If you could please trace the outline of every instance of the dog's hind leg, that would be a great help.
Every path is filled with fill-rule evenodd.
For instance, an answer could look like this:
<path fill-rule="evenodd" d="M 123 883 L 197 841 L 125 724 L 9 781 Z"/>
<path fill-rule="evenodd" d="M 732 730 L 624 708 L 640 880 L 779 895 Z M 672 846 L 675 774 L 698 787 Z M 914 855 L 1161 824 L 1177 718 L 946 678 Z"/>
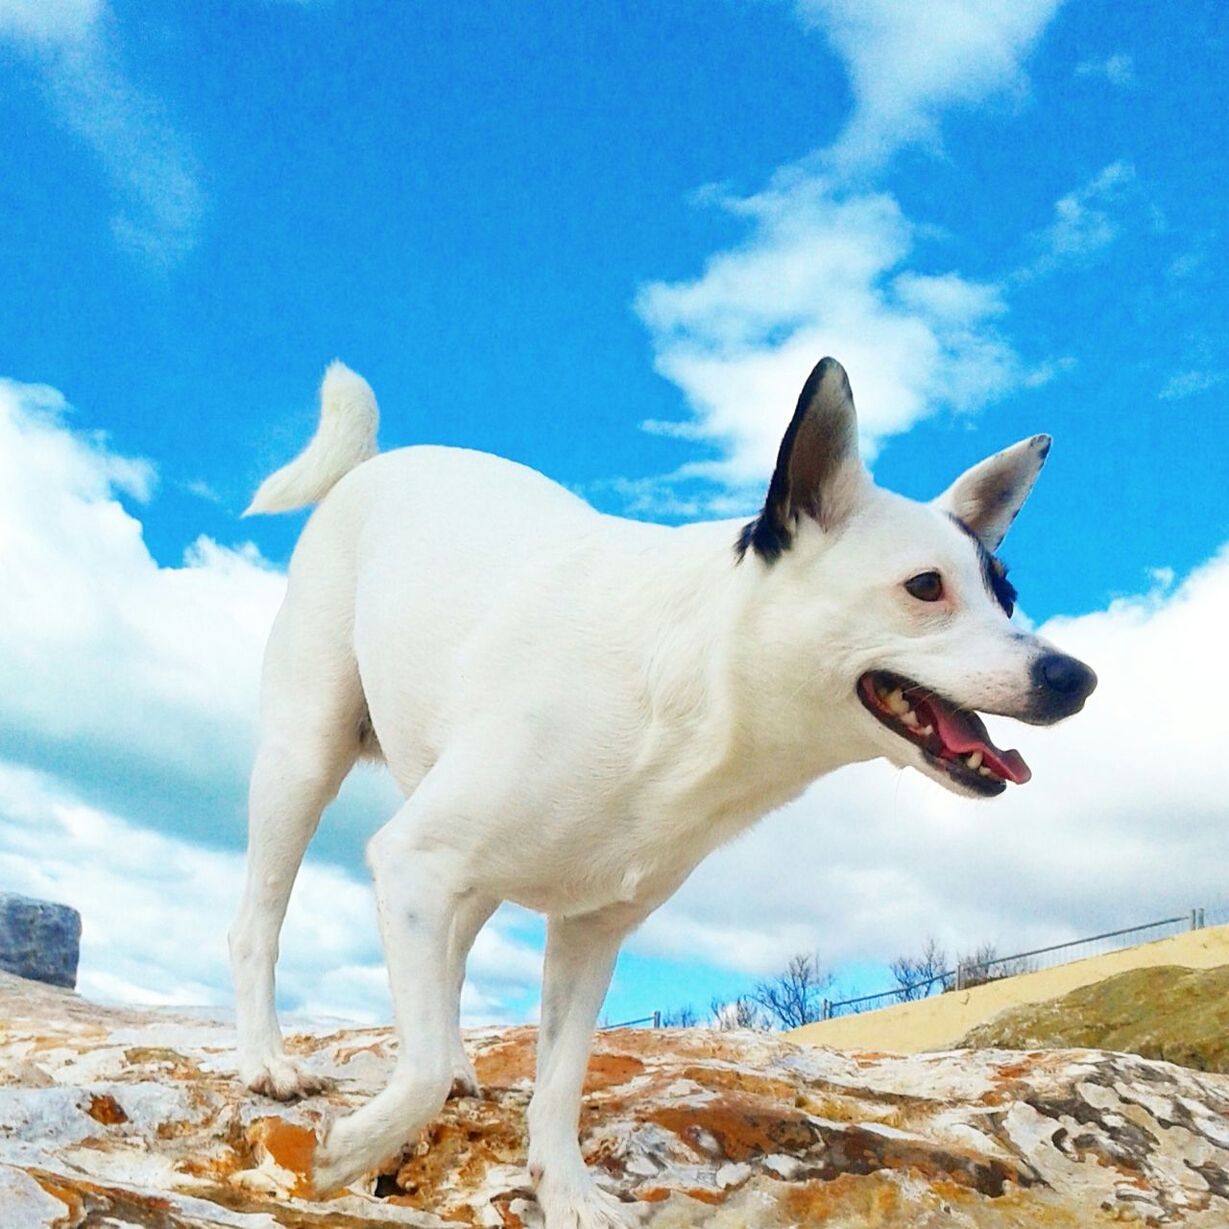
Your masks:
<path fill-rule="evenodd" d="M 458 910 L 472 909 L 466 931 L 478 932 L 473 923 L 481 909 L 474 902 L 462 854 L 440 837 L 454 825 L 458 806 L 452 789 L 468 782 L 469 774 L 452 772 L 441 759 L 393 819 L 372 838 L 367 850 L 375 882 L 377 905 L 394 1004 L 399 1045 L 397 1061 L 389 1085 L 364 1106 L 334 1124 L 316 1153 L 315 1186 L 319 1196 L 345 1185 L 396 1152 L 443 1107 L 453 1080 L 454 1045 L 459 1048 L 457 1025 L 460 982 L 454 960 L 453 922 Z"/>
<path fill-rule="evenodd" d="M 308 1074 L 284 1052 L 275 1006 L 275 971 L 279 935 L 295 876 L 324 807 L 332 800 L 359 753 L 365 707 L 357 672 L 343 645 L 330 643 L 322 626 L 313 627 L 291 609 L 289 600 L 276 621 L 265 661 L 260 741 L 249 788 L 249 836 L 246 878 L 240 905 L 230 932 L 230 952 L 235 995 L 240 1077 L 249 1088 L 283 1100 L 321 1090 L 323 1081 Z"/>
<path fill-rule="evenodd" d="M 623 1229 L 629 1222 L 620 1202 L 597 1186 L 584 1163 L 578 1140 L 580 1102 L 595 1026 L 613 971 L 618 949 L 629 928 L 628 918 L 596 914 L 575 918 L 553 917 L 549 920 L 535 1090 L 528 1110 L 530 1174 L 547 1229 Z"/>

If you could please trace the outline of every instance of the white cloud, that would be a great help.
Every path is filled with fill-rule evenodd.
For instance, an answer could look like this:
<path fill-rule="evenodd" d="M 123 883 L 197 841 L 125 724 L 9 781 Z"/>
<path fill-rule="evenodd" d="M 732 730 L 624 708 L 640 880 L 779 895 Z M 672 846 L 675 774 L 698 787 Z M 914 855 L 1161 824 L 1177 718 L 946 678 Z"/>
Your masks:
<path fill-rule="evenodd" d="M 970 105 L 1001 91 L 1022 93 L 1026 86 L 1023 63 L 1059 6 L 1060 0 L 933 0 L 926 4 L 911 4 L 890 0 L 794 0 L 794 9 L 804 24 L 821 30 L 834 50 L 846 63 L 855 100 L 854 113 L 833 146 L 825 153 L 826 164 L 841 173 L 881 167 L 896 150 L 910 143 L 938 143 L 940 111 L 955 105 Z"/>
<path fill-rule="evenodd" d="M 1197 370 L 1188 370 L 1176 373 L 1167 380 L 1158 393 L 1158 398 L 1165 400 L 1182 399 L 1209 390 L 1223 383 L 1227 379 L 1226 372 Z"/>
<path fill-rule="evenodd" d="M 1204 270 L 1208 264 L 1208 244 L 1206 239 L 1201 237 L 1192 248 L 1176 256 L 1171 262 L 1167 270 L 1167 275 L 1171 278 L 1177 280 L 1187 279 Z"/>
<path fill-rule="evenodd" d="M 967 327 L 1001 314 L 1006 310 L 1000 287 L 970 282 L 954 274 L 938 276 L 925 276 L 906 271 L 895 279 L 894 286 L 898 299 L 906 307 L 948 324 Z"/>
<path fill-rule="evenodd" d="M 230 1004 L 225 931 L 237 903 L 243 872 L 242 856 L 155 832 L 85 803 L 47 775 L 0 761 L 0 882 L 6 889 L 73 905 L 84 917 L 78 989 L 99 1000 L 185 1006 L 222 1006 Z M 284 928 L 278 972 L 279 998 L 289 1012 L 368 1022 L 389 1021 L 391 1012 L 386 973 L 380 952 L 371 890 L 334 866 L 308 862 L 300 873 Z M 505 914 L 482 932 L 471 957 L 464 1005 L 467 1024 L 521 1019 L 525 1009 L 514 1004 L 536 991 L 540 970 L 539 952 L 504 931 L 514 919 Z"/>
<path fill-rule="evenodd" d="M 1026 278 L 1049 272 L 1060 264 L 1082 261 L 1108 246 L 1118 238 L 1122 230 L 1121 207 L 1137 183 L 1135 169 L 1130 163 L 1121 160 L 1110 163 L 1083 185 L 1060 198 L 1055 204 L 1053 222 L 1035 238 L 1042 252 L 1033 263 L 1017 274 Z"/>
<path fill-rule="evenodd" d="M 1000 745 L 1020 744 L 1035 773 L 1032 783 L 991 802 L 963 801 L 912 772 L 896 772 L 880 762 L 841 770 L 704 864 L 634 940 L 641 951 L 681 957 L 696 955 L 751 976 L 778 968 L 793 952 L 817 949 L 831 965 L 859 959 L 882 961 L 916 948 L 932 932 L 953 952 L 991 939 L 1004 953 L 1177 914 L 1193 906 L 1224 907 L 1229 901 L 1222 871 L 1229 849 L 1224 817 L 1222 696 L 1229 690 L 1229 657 L 1223 650 L 1225 610 L 1229 610 L 1229 544 L 1176 588 L 1162 571 L 1154 591 L 1115 601 L 1104 611 L 1047 622 L 1039 632 L 1094 665 L 1101 682 L 1084 713 L 1049 731 L 993 719 Z"/>
<path fill-rule="evenodd" d="M 159 567 L 145 547 L 141 525 L 118 498 L 147 499 L 155 479 L 149 463 L 116 456 L 101 438 L 70 430 L 63 398 L 50 389 L 0 382 L 0 568 L 5 578 L 6 600 L 0 604 L 0 725 L 13 732 L 18 745 L 52 744 L 79 755 L 92 751 L 108 762 L 132 765 L 198 785 L 242 780 L 250 754 L 260 654 L 285 581 L 249 545 L 233 551 L 203 537 L 188 550 L 182 567 Z"/>
<path fill-rule="evenodd" d="M 796 174 L 749 198 L 726 198 L 721 205 L 748 222 L 749 232 L 742 244 L 713 256 L 695 281 L 646 285 L 638 297 L 637 310 L 654 335 L 657 369 L 683 390 L 694 418 L 684 423 L 646 422 L 645 429 L 709 443 L 721 456 L 687 464 L 670 476 L 625 489 L 642 504 L 724 512 L 744 510 L 771 469 L 782 433 L 809 369 L 822 354 L 835 354 L 848 368 L 858 404 L 864 450 L 872 456 L 877 443 L 942 407 L 972 411 L 1025 378 L 1015 352 L 992 324 L 1005 310 L 999 289 L 952 273 L 929 277 L 905 268 L 916 230 L 887 193 L 841 195 L 821 178 Z M 718 485 L 697 500 L 688 487 L 697 483 Z"/>
<path fill-rule="evenodd" d="M 0 604 L 0 732 L 9 758 L 52 770 L 94 803 L 130 814 L 136 806 L 145 822 L 236 847 L 244 836 L 246 782 L 254 745 L 260 661 L 266 636 L 284 589 L 284 579 L 249 543 L 233 549 L 201 537 L 186 551 L 181 566 L 160 566 L 148 552 L 140 520 L 126 506 L 149 499 L 157 480 L 149 463 L 116 455 L 100 434 L 71 430 L 71 411 L 53 389 L 0 381 L 0 569 L 6 597 Z M 316 848 L 357 867 L 364 839 L 398 806 L 398 795 L 386 773 L 360 769 L 351 776 L 317 836 Z"/>
<path fill-rule="evenodd" d="M 614 482 L 631 513 L 683 515 L 744 513 L 757 502 L 799 390 L 812 364 L 826 352 L 840 358 L 851 374 L 867 456 L 881 440 L 942 409 L 971 412 L 1019 387 L 1034 387 L 1060 368 L 1051 363 L 1027 369 L 994 324 L 1006 311 L 1001 286 L 968 280 L 955 271 L 930 272 L 908 267 L 919 228 L 906 217 L 894 196 L 864 186 L 903 145 L 937 142 L 941 112 L 1006 90 L 1020 93 L 1026 84 L 1022 65 L 1056 10 L 1060 0 L 943 0 L 921 7 L 888 0 L 795 0 L 794 9 L 804 25 L 820 30 L 847 66 L 856 104 L 849 122 L 832 145 L 776 172 L 766 189 L 743 198 L 704 188 L 698 197 L 746 221 L 743 241 L 712 256 L 696 279 L 642 287 L 635 306 L 653 335 L 656 369 L 683 391 L 692 417 L 682 421 L 648 420 L 644 430 L 707 445 L 713 455 L 660 476 Z"/>
<path fill-rule="evenodd" d="M 1115 53 L 1103 59 L 1089 59 L 1082 61 L 1077 65 L 1076 74 L 1083 77 L 1101 77 L 1116 87 L 1126 87 L 1135 84 L 1134 60 L 1131 55 L 1124 53 Z"/>
<path fill-rule="evenodd" d="M 119 244 L 159 266 L 172 266 L 195 246 L 204 204 L 192 155 L 158 100 L 137 87 L 125 70 L 115 34 L 115 20 L 102 0 L 0 0 L 0 38 L 11 39 L 31 57 L 39 71 L 46 94 L 59 121 L 91 149 L 122 205 L 111 219 L 112 232 Z"/>
<path fill-rule="evenodd" d="M 848 68 L 855 111 L 833 145 L 777 172 L 763 191 L 742 198 L 705 188 L 699 196 L 747 222 L 745 241 L 709 258 L 702 274 L 692 280 L 645 285 L 636 308 L 653 335 L 656 369 L 683 390 L 692 417 L 678 422 L 651 418 L 644 430 L 707 445 L 714 455 L 661 476 L 612 483 L 634 514 L 735 515 L 755 507 L 806 373 L 822 354 L 835 354 L 849 370 L 868 458 L 882 440 L 945 408 L 969 413 L 1019 387 L 1036 387 L 1059 369 L 1051 363 L 1028 370 L 994 324 L 1006 312 L 1001 286 L 907 267 L 918 231 L 891 194 L 849 185 L 879 172 L 902 145 L 938 142 L 940 114 L 953 105 L 1025 88 L 1024 63 L 1060 0 L 944 0 L 932 5 L 901 5 L 892 0 L 795 0 L 794 8 L 804 25 L 821 30 Z"/>
<path fill-rule="evenodd" d="M 94 29 L 103 11 L 102 0 L 0 0 L 0 33 L 31 40 L 58 42 L 76 41 L 87 37 Z"/>

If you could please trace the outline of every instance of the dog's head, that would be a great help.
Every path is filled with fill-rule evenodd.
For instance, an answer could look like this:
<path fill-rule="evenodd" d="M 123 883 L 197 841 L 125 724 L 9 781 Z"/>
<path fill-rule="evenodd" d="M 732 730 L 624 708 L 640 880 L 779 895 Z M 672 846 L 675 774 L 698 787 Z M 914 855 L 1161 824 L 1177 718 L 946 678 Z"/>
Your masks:
<path fill-rule="evenodd" d="M 897 766 L 913 766 L 963 796 L 989 797 L 1028 780 L 1031 772 L 1018 752 L 1000 750 L 991 740 L 978 711 L 1047 726 L 1079 711 L 1097 683 L 1092 669 L 1011 623 L 1015 593 L 995 552 L 1036 480 L 1049 448 L 1049 436 L 1038 435 L 1007 448 L 968 470 L 931 504 L 918 503 L 874 486 L 858 455 L 855 408 L 846 375 L 838 362 L 825 358 L 811 373 L 784 438 L 764 509 L 743 531 L 738 547 L 745 566 L 759 567 L 765 598 L 758 630 L 779 650 L 782 673 L 796 676 L 798 703 L 815 705 L 851 760 L 884 756 Z"/>

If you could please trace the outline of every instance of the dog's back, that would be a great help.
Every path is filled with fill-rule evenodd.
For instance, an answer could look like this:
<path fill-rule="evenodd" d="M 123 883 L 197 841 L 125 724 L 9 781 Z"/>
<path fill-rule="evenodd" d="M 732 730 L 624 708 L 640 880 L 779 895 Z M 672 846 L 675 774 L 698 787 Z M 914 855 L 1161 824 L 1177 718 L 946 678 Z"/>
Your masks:
<path fill-rule="evenodd" d="M 523 466 L 484 453 L 423 445 L 379 454 L 345 475 L 318 505 L 302 535 L 291 562 L 285 605 L 270 643 L 269 656 L 282 652 L 277 642 L 289 637 L 296 655 L 334 654 L 337 671 L 355 669 L 375 732 L 397 728 L 398 738 L 381 740 L 385 755 L 402 788 L 409 790 L 437 752 L 462 668 L 460 659 L 486 619 L 509 604 L 509 592 L 527 583 L 526 573 L 568 553 L 588 533 L 597 532 L 601 518 L 571 493 Z"/>

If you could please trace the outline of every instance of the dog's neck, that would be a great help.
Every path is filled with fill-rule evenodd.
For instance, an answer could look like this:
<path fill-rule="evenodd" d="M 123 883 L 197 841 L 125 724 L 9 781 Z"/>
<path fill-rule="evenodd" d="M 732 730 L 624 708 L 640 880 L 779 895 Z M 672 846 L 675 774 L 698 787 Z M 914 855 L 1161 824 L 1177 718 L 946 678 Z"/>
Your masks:
<path fill-rule="evenodd" d="M 660 775 L 681 787 L 682 803 L 739 828 L 793 799 L 818 778 L 842 766 L 868 758 L 866 745 L 851 734 L 852 693 L 845 704 L 843 682 L 825 677 L 827 663 L 818 661 L 810 678 L 782 678 L 786 658 L 774 651 L 781 630 L 771 627 L 772 610 L 764 604 L 764 565 L 756 556 L 737 557 L 738 521 L 687 526 L 679 532 L 688 552 L 672 563 L 668 588 L 655 631 L 661 650 L 653 653 L 647 680 L 654 725 L 644 767 L 650 775 L 669 765 L 672 771 Z M 816 704 L 816 692 L 834 697 L 834 703 Z"/>

